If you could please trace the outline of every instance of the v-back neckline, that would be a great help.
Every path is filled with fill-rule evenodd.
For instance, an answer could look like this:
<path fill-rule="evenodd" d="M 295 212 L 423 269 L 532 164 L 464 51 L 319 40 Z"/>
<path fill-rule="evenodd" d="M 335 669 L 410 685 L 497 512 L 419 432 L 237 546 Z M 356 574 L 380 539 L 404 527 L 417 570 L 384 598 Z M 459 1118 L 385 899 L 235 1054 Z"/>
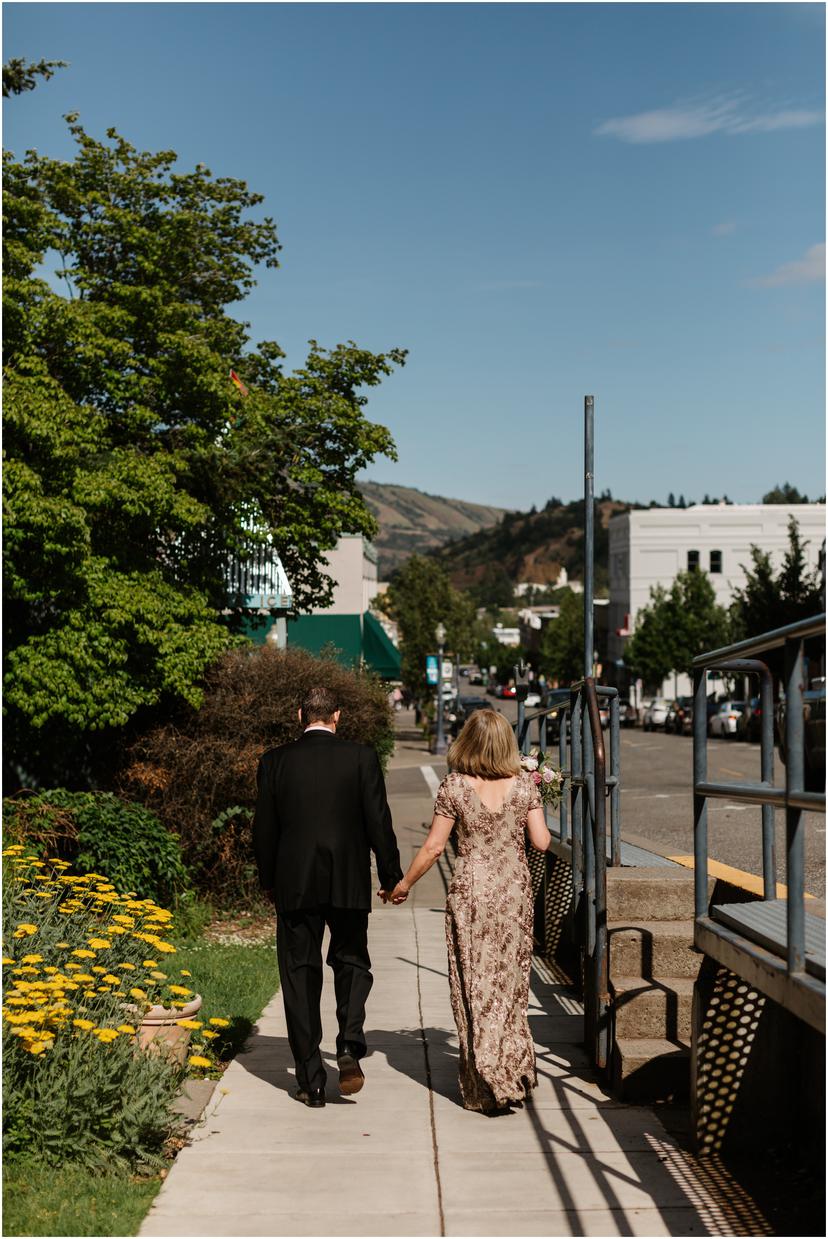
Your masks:
<path fill-rule="evenodd" d="M 465 784 L 472 792 L 486 812 L 496 816 L 502 813 L 513 794 L 518 782 L 519 776 L 513 776 L 512 785 L 506 794 L 499 808 L 493 809 L 486 805 L 475 788 L 465 777 L 461 775 Z"/>

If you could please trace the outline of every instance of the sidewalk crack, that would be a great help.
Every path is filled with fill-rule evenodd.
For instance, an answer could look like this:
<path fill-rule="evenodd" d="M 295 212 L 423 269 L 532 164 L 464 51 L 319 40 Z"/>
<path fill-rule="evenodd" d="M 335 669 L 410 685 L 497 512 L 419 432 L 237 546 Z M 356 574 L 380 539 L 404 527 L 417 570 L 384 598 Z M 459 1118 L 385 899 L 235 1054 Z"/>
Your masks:
<path fill-rule="evenodd" d="M 444 1237 L 446 1233 L 439 1159 L 439 1152 L 437 1139 L 429 1048 L 424 1025 L 420 979 L 420 948 L 416 914 L 416 910 L 412 906 L 411 913 L 413 922 L 415 943 L 415 956 L 417 963 L 417 984 L 418 1014 L 420 1022 L 419 1029 L 423 1048 L 429 1105 L 429 1113 L 434 1171 L 436 1186 L 439 1221 L 439 1236 Z"/>

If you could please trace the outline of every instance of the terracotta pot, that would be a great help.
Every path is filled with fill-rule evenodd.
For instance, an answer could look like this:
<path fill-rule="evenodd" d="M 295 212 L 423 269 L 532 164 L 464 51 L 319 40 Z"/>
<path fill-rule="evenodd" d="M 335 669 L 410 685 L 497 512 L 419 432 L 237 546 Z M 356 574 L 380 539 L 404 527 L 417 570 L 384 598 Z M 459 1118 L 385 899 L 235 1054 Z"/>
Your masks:
<path fill-rule="evenodd" d="M 181 1008 L 166 1008 L 162 1006 L 153 1006 L 142 1016 L 137 1038 L 138 1045 L 142 1048 L 151 1048 L 156 1051 L 167 1054 L 183 1065 L 191 1037 L 191 1030 L 180 1026 L 177 1022 L 183 1018 L 193 1018 L 202 1007 L 202 997 L 196 994 L 193 999 Z M 133 1014 L 137 1014 L 137 1009 L 133 1008 Z"/>

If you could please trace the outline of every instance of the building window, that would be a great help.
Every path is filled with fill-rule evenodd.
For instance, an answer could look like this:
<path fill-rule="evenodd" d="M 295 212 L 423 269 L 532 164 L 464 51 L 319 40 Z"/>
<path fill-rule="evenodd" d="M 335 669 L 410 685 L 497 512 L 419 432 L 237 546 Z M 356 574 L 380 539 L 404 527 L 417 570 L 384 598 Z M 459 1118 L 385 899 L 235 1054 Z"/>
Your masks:
<path fill-rule="evenodd" d="M 700 559 L 700 552 L 697 550 L 688 550 L 687 555 L 687 565 L 688 571 L 699 569 Z"/>
<path fill-rule="evenodd" d="M 722 550 L 710 550 L 710 573 L 722 574 Z"/>

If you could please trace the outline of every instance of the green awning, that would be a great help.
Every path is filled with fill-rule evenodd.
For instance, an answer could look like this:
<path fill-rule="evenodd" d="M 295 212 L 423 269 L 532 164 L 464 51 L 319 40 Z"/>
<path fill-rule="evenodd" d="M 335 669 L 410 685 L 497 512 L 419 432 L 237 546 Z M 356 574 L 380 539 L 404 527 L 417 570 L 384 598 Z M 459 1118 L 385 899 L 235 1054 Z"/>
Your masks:
<path fill-rule="evenodd" d="M 321 614 L 299 616 L 288 621 L 288 644 L 300 647 L 317 656 L 325 650 L 336 649 L 338 661 L 346 665 L 359 664 L 362 656 L 362 628 L 360 615 L 340 615 Z"/>
<path fill-rule="evenodd" d="M 375 616 L 366 610 L 363 617 L 363 657 L 367 666 L 385 679 L 399 679 L 401 672 L 400 654 Z"/>
<path fill-rule="evenodd" d="M 288 621 L 288 644 L 302 648 L 318 656 L 324 651 L 335 650 L 339 661 L 345 665 L 352 666 L 363 664 L 384 679 L 399 679 L 401 672 L 400 654 L 375 616 L 367 611 L 362 615 L 334 615 L 326 614 L 299 616 Z"/>

